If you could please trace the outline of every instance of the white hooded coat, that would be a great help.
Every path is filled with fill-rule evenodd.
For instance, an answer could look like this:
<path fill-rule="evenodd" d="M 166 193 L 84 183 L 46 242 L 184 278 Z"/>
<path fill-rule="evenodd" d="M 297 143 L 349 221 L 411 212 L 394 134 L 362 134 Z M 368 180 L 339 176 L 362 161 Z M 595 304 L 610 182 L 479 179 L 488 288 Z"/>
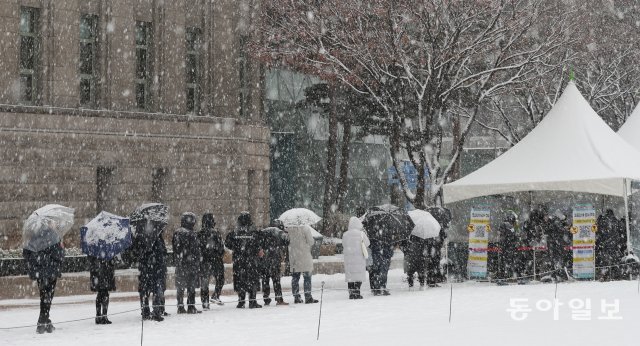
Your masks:
<path fill-rule="evenodd" d="M 355 217 L 351 217 L 348 227 L 348 231 L 343 234 L 342 240 L 344 259 L 345 282 L 363 282 L 367 280 L 366 263 L 366 258 L 363 253 L 362 244 L 367 248 L 370 244 L 369 240 L 363 229 L 362 221 Z"/>
<path fill-rule="evenodd" d="M 314 241 L 310 226 L 304 226 L 287 226 L 286 231 L 288 232 L 290 241 L 289 248 L 289 252 L 290 272 L 313 272 L 313 261 L 311 251 Z"/>

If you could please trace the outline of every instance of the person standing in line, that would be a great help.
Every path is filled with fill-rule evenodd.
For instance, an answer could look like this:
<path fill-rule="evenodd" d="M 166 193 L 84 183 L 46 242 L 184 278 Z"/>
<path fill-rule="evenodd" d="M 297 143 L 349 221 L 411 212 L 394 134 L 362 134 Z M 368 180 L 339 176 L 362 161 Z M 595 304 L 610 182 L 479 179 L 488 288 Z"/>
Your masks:
<path fill-rule="evenodd" d="M 115 280 L 115 258 L 108 260 L 102 259 L 92 256 L 86 256 L 89 261 L 90 275 L 90 288 L 92 292 L 97 292 L 96 301 L 96 313 L 95 324 L 113 324 L 108 318 L 109 292 L 116 289 Z"/>
<path fill-rule="evenodd" d="M 201 263 L 200 267 L 201 273 L 201 288 L 200 292 L 203 309 L 210 310 L 210 300 L 217 305 L 223 305 L 220 297 L 224 283 L 224 264 L 223 259 L 225 247 L 221 233 L 215 227 L 215 219 L 213 213 L 205 213 L 202 217 L 201 229 L 198 235 L 201 253 Z M 209 280 L 212 275 L 215 281 L 215 288 L 209 300 Z"/>
<path fill-rule="evenodd" d="M 312 283 L 313 261 L 311 252 L 311 248 L 314 244 L 314 240 L 311 227 L 307 225 L 289 226 L 285 228 L 289 235 L 290 242 L 289 245 L 289 257 L 292 280 L 292 292 L 294 296 L 294 304 L 304 303 L 309 304 L 319 302 L 315 299 L 311 295 Z M 305 299 L 303 301 L 299 292 L 299 282 L 302 275 L 304 282 L 304 293 Z"/>
<path fill-rule="evenodd" d="M 368 254 L 366 249 L 370 244 L 369 240 L 366 234 L 363 230 L 362 222 L 356 217 L 351 217 L 349 221 L 348 230 L 343 234 L 342 239 L 344 259 L 344 263 L 345 281 L 347 282 L 349 293 L 349 299 L 362 299 L 360 292 L 362 282 L 365 281 L 367 276 L 366 265 Z"/>
<path fill-rule="evenodd" d="M 64 258 L 65 251 L 62 242 L 50 246 L 43 250 L 39 251 L 32 251 L 27 249 L 23 249 L 23 257 L 26 263 L 28 272 L 30 279 L 36 281 L 38 286 L 40 298 L 40 311 L 37 324 L 36 332 L 39 334 L 48 333 L 52 333 L 55 329 L 50 319 L 50 311 L 58 278 L 61 277 L 61 265 Z M 47 230 L 47 232 L 55 232 L 52 230 Z"/>
<path fill-rule="evenodd" d="M 184 212 L 181 217 L 181 227 L 174 232 L 172 240 L 173 251 L 176 263 L 175 280 L 177 295 L 178 314 L 188 313 L 192 314 L 201 313 L 195 306 L 196 287 L 199 287 L 201 254 L 198 239 L 194 229 L 195 228 L 196 218 L 195 214 L 190 212 Z M 184 308 L 184 292 L 186 288 L 187 294 L 187 309 Z"/>
<path fill-rule="evenodd" d="M 289 244 L 289 237 L 285 230 L 283 222 L 275 218 L 268 228 L 262 229 L 262 247 L 264 251 L 264 255 L 260 260 L 261 266 L 261 271 L 262 287 L 264 304 L 268 306 L 271 302 L 270 293 L 270 279 L 273 283 L 276 305 L 283 306 L 290 305 L 284 301 L 281 285 L 281 266 L 283 259 L 285 250 Z"/>
<path fill-rule="evenodd" d="M 500 249 L 499 258 L 500 261 L 498 278 L 497 285 L 507 285 L 507 280 L 514 278 L 518 273 L 519 267 L 517 257 L 518 236 L 516 232 L 517 228 L 517 216 L 515 212 L 511 211 L 508 211 L 499 227 L 499 245 Z"/>
<path fill-rule="evenodd" d="M 166 247 L 162 235 L 167 224 L 166 221 L 152 220 L 148 217 L 136 225 L 136 235 L 133 246 L 137 254 L 138 259 L 139 281 L 139 286 L 138 290 L 140 295 L 141 309 L 142 319 L 149 319 L 160 322 L 164 320 L 164 292 L 166 285 Z M 153 311 L 150 310 L 149 303 L 150 296 L 153 296 Z"/>
<path fill-rule="evenodd" d="M 237 221 L 237 225 L 235 229 L 227 235 L 225 242 L 227 246 L 233 253 L 233 275 L 234 289 L 238 295 L 239 302 L 236 308 L 244 308 L 247 292 L 249 296 L 249 308 L 263 308 L 257 302 L 256 297 L 260 279 L 258 259 L 264 255 L 260 245 L 261 241 L 260 235 L 253 224 L 250 214 L 245 211 L 240 214 Z"/>

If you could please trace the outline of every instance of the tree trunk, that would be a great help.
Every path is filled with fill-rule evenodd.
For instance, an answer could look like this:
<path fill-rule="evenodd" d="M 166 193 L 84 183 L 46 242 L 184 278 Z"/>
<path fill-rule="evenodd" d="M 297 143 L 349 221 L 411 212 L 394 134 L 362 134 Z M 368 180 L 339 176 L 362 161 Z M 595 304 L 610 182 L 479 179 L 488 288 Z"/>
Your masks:
<path fill-rule="evenodd" d="M 351 129 L 352 127 L 350 119 L 346 118 L 343 124 L 343 137 L 341 151 L 341 161 L 340 165 L 339 178 L 337 188 L 337 211 L 341 213 L 344 212 L 344 206 L 347 193 L 348 189 L 348 175 L 350 152 Z"/>
<path fill-rule="evenodd" d="M 328 229 L 328 223 L 332 218 L 331 216 L 333 212 L 332 209 L 335 193 L 335 185 L 337 146 L 338 121 L 337 116 L 337 103 L 335 85 L 329 83 L 328 90 L 330 102 L 329 119 L 329 136 L 327 144 L 327 161 L 325 173 L 325 180 L 323 204 L 323 227 L 322 232 L 327 235 Z"/>
<path fill-rule="evenodd" d="M 456 146 L 461 139 L 461 127 L 460 116 L 461 115 L 457 114 L 453 116 L 452 133 L 452 137 L 453 147 L 452 151 L 454 151 L 456 150 Z M 460 178 L 460 161 L 459 159 L 454 162 L 451 172 L 450 176 L 452 180 L 456 180 Z M 452 156 L 453 156 L 453 152 L 452 152 Z"/>

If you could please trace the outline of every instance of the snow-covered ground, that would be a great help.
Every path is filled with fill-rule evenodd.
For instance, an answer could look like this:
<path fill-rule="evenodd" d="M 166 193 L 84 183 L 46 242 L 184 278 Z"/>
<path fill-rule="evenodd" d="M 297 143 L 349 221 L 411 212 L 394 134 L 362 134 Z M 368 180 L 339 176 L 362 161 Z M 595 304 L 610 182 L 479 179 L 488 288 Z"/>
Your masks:
<path fill-rule="evenodd" d="M 557 286 L 557 301 L 560 305 L 555 316 L 553 305 L 555 284 L 538 284 L 503 286 L 473 282 L 453 284 L 452 319 L 449 323 L 450 285 L 423 290 L 407 291 L 400 269 L 390 272 L 391 296 L 374 297 L 364 288 L 364 300 L 348 300 L 342 274 L 314 276 L 314 289 L 319 289 L 321 280 L 325 280 L 319 345 L 392 345 L 396 344 L 441 345 L 541 345 L 637 345 L 640 340 L 640 298 L 637 281 L 609 282 L 582 282 L 562 283 Z M 175 306 L 168 309 L 172 314 L 163 322 L 144 322 L 144 345 L 210 345 L 222 342 L 228 345 L 299 345 L 315 343 L 318 323 L 319 304 L 279 307 L 271 306 L 261 309 L 236 309 L 233 303 L 196 315 L 175 315 Z M 53 334 L 36 335 L 34 327 L 0 331 L 0 344 L 5 345 L 119 345 L 140 345 L 141 323 L 137 311 L 111 316 L 112 326 L 95 325 L 92 319 L 69 323 L 59 322 L 93 316 L 94 308 L 90 295 L 56 299 L 54 303 L 66 303 L 52 307 L 52 319 L 57 329 Z M 33 324 L 37 317 L 37 307 L 15 307 L 16 303 L 33 304 L 34 300 L 0 301 L 0 328 Z M 532 310 L 522 322 L 512 319 L 510 312 L 512 298 L 521 299 L 517 304 L 525 303 Z M 137 302 L 131 300 L 112 302 L 110 309 L 111 314 L 137 308 Z M 603 308 L 619 319 L 606 321 Z M 578 308 L 588 300 L 591 309 Z M 283 278 L 285 286 L 290 287 L 289 278 Z M 588 320 L 575 320 L 579 313 Z M 234 296 L 225 296 L 226 301 L 235 300 Z M 614 312 L 616 301 L 620 312 Z M 320 299 L 320 291 L 313 295 Z M 118 293 L 120 297 L 132 294 Z M 166 304 L 175 304 L 172 298 Z"/>

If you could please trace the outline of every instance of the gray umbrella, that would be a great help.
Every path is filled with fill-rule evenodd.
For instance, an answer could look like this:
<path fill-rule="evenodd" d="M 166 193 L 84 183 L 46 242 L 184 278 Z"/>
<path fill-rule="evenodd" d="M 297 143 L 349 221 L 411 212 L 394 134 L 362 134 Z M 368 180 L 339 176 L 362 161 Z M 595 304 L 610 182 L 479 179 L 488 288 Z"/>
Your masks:
<path fill-rule="evenodd" d="M 23 248 L 35 252 L 43 250 L 61 241 L 66 233 L 70 230 L 73 225 L 74 219 L 74 209 L 55 204 L 49 204 L 33 212 L 25 221 L 23 225 Z"/>

